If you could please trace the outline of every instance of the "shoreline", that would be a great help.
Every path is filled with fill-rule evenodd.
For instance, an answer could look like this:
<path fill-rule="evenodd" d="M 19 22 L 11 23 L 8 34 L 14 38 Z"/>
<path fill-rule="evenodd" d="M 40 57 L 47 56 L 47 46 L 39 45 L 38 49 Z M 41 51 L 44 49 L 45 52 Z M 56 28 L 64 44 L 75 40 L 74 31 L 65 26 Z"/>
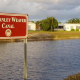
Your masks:
<path fill-rule="evenodd" d="M 60 39 L 62 38 L 59 38 L 55 39 L 57 38 L 51 39 L 53 38 L 48 38 L 46 39 L 28 39 L 28 42 L 33 41 L 52 41 L 65 40 L 69 40 L 80 39 L 80 38 L 64 38 Z"/>
<path fill-rule="evenodd" d="M 73 31 L 75 32 L 71 31 L 72 32 L 63 31 L 58 31 L 54 32 L 56 31 L 52 32 L 44 32 L 38 31 L 40 32 L 30 32 L 28 33 L 28 37 L 27 41 L 29 42 L 34 41 L 50 41 L 63 40 L 67 40 L 76 39 L 80 39 L 80 32 L 75 31 L 77 32 Z M 9 40 L 6 39 L 4 40 L 0 40 L 0 42 L 23 42 L 25 40 L 23 39 L 10 39 L 12 40 L 8 39 Z"/>
<path fill-rule="evenodd" d="M 49 38 L 37 39 L 31 39 L 31 38 L 26 40 L 29 42 L 38 41 L 52 41 L 65 40 L 71 40 L 76 39 L 80 39 L 80 37 L 77 38 L 75 37 L 71 38 Z M 15 40 L 0 40 L 0 44 L 1 43 L 3 42 L 4 43 L 8 42 L 6 43 L 11 42 L 24 42 L 24 39 L 17 39 Z"/>

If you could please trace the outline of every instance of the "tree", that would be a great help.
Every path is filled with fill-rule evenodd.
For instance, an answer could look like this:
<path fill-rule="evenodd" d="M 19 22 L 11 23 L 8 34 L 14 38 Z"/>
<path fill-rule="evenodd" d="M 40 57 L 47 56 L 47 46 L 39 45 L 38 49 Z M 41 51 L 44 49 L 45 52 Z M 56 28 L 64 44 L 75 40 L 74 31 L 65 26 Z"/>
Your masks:
<path fill-rule="evenodd" d="M 58 22 L 58 24 L 61 24 L 61 22 Z"/>
<path fill-rule="evenodd" d="M 80 23 L 80 18 L 75 18 L 68 20 L 67 24 L 68 23 Z"/>
<path fill-rule="evenodd" d="M 54 28 L 58 26 L 58 21 L 53 17 L 47 17 L 47 18 L 40 21 L 40 26 L 42 30 L 46 31 L 50 31 L 52 29 L 54 32 Z"/>
<path fill-rule="evenodd" d="M 39 25 L 40 21 L 36 21 L 35 24 L 36 22 L 36 29 L 40 28 L 39 27 Z"/>
<path fill-rule="evenodd" d="M 35 22 L 33 21 L 28 21 L 33 23 Z"/>

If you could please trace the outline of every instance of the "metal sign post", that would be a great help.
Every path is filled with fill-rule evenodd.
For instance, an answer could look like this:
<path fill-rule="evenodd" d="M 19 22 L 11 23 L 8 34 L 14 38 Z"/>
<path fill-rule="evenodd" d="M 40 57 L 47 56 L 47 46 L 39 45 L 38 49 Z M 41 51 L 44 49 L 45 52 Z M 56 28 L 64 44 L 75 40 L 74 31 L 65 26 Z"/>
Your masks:
<path fill-rule="evenodd" d="M 24 39 L 24 80 L 27 80 L 27 39 Z"/>
<path fill-rule="evenodd" d="M 0 13 L 0 39 L 24 39 L 24 80 L 27 80 L 27 44 L 28 30 L 28 14 L 20 14 L 6 13 Z"/>

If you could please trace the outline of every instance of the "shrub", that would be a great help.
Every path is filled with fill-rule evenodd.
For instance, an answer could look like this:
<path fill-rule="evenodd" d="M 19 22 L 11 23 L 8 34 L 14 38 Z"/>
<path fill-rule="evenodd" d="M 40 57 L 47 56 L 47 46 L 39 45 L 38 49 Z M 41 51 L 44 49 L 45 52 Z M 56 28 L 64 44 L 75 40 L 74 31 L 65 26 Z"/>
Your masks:
<path fill-rule="evenodd" d="M 79 29 L 76 29 L 76 31 L 79 31 Z"/>
<path fill-rule="evenodd" d="M 71 31 L 75 31 L 75 29 L 71 29 Z"/>
<path fill-rule="evenodd" d="M 80 80 L 80 73 L 74 75 L 71 75 L 67 78 L 63 80 Z"/>

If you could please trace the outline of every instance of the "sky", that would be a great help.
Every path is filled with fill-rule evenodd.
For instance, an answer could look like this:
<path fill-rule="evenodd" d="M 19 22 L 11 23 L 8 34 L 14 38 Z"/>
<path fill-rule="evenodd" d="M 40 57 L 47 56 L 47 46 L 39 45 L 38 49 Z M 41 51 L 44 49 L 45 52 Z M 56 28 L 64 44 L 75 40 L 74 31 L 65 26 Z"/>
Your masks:
<path fill-rule="evenodd" d="M 56 20 L 57 18 L 58 22 L 60 22 L 64 23 L 71 19 L 76 18 L 80 18 L 80 0 L 0 0 L 0 12 L 9 13 L 13 13 L 28 14 L 29 16 L 29 21 L 39 21 L 44 19 L 48 17 L 55 17 Z"/>

